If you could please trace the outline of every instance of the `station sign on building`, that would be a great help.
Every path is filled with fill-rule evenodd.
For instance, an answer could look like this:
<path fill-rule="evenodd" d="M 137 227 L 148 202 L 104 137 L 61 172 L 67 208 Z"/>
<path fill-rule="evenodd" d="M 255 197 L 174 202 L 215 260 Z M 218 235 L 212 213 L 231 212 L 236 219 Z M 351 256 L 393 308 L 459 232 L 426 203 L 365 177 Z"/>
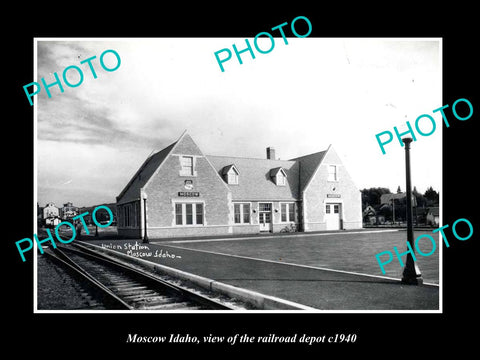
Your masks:
<path fill-rule="evenodd" d="M 136 238 L 143 237 L 146 225 L 149 238 L 240 234 L 252 234 L 262 232 L 278 232 L 293 228 L 300 231 L 355 229 L 362 227 L 361 195 L 332 146 L 326 150 L 289 160 L 277 160 L 273 148 L 267 148 L 266 159 L 205 155 L 186 131 L 178 140 L 162 150 L 149 156 L 117 197 L 118 236 Z"/>

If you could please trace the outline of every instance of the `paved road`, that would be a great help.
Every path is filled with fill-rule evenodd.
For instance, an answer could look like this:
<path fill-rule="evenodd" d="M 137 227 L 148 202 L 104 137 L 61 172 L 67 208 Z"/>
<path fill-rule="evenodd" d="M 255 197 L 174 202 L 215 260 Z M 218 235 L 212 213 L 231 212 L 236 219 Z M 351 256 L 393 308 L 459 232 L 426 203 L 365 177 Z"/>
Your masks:
<path fill-rule="evenodd" d="M 405 252 L 406 231 L 376 231 L 346 232 L 311 234 L 297 234 L 293 236 L 269 236 L 261 238 L 236 238 L 239 240 L 222 240 L 218 239 L 197 241 L 191 240 L 175 240 L 161 243 L 178 247 L 271 260 L 290 263 L 335 269 L 396 278 L 400 279 L 402 274 L 402 268 L 395 256 L 392 262 L 384 266 L 387 274 L 383 274 L 375 257 L 378 253 L 388 250 L 393 253 L 393 246 L 397 247 L 400 253 Z M 439 235 L 426 231 L 417 231 L 413 234 L 415 238 L 422 234 L 430 234 L 435 239 L 437 250 L 430 256 L 424 257 L 417 254 L 417 262 L 425 282 L 439 284 L 439 258 L 438 243 Z M 422 240 L 419 245 L 423 253 L 429 253 L 432 248 L 432 244 Z M 387 255 L 380 257 L 386 262 Z M 406 256 L 402 256 L 404 262 Z"/>
<path fill-rule="evenodd" d="M 102 242 L 93 241 L 98 245 L 113 245 L 114 249 L 124 252 L 133 251 L 146 260 L 152 261 L 215 280 L 325 310 L 439 310 L 439 286 L 414 286 L 402 285 L 399 281 L 377 277 L 382 274 L 375 258 L 375 254 L 396 246 L 403 249 L 405 232 L 400 232 L 361 233 L 309 234 L 298 234 L 294 236 L 273 236 L 206 241 L 173 240 L 169 241 L 152 241 L 147 245 L 143 245 L 140 240 L 106 240 Z M 438 282 L 438 253 L 418 260 L 427 282 Z M 401 275 L 400 264 L 392 262 L 391 266 L 386 269 L 398 279 Z M 355 274 L 350 272 L 372 274 L 368 276 Z M 317 267 L 340 270 L 336 271 L 321 269 Z M 154 255 L 169 253 L 167 257 Z M 430 250 L 422 248 L 425 253 Z M 145 248 L 138 249 L 135 245 Z"/>

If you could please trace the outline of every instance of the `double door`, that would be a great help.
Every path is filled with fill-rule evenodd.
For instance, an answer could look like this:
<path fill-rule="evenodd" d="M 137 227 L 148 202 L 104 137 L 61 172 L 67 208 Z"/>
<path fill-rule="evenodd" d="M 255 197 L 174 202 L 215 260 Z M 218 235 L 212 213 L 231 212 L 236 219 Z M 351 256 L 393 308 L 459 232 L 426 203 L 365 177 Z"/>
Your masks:
<path fill-rule="evenodd" d="M 259 203 L 259 221 L 260 231 L 262 232 L 271 231 L 272 229 L 272 203 Z"/>
<path fill-rule="evenodd" d="M 326 230 L 340 230 L 341 228 L 341 204 L 339 203 L 326 203 L 325 208 L 325 214 Z"/>

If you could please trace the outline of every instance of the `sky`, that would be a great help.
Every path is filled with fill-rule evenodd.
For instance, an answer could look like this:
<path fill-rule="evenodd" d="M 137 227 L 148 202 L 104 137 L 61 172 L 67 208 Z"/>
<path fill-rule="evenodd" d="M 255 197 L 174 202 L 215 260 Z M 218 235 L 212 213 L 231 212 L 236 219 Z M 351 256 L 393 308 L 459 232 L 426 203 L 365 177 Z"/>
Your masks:
<path fill-rule="evenodd" d="M 245 48 L 245 38 L 208 38 L 36 39 L 36 82 L 54 83 L 54 71 L 62 79 L 64 68 L 73 65 L 80 67 L 85 77 L 79 87 L 68 87 L 62 81 L 64 93 L 56 86 L 50 87 L 51 99 L 43 89 L 35 96 L 37 201 L 42 206 L 51 201 L 58 206 L 70 201 L 77 206 L 89 206 L 113 202 L 143 162 L 152 152 L 160 150 L 177 140 L 186 129 L 205 154 L 265 158 L 265 147 L 274 146 L 277 158 L 288 159 L 324 150 L 332 144 L 359 189 L 374 187 L 387 187 L 394 193 L 399 185 L 405 191 L 405 152 L 395 137 L 382 154 L 375 135 L 383 131 L 407 130 L 406 120 L 414 127 L 418 115 L 427 114 L 436 119 L 437 129 L 431 136 L 419 136 L 411 146 L 412 183 L 422 194 L 430 186 L 441 192 L 442 156 L 442 116 L 432 111 L 442 106 L 442 85 L 441 40 L 437 38 L 408 39 L 370 38 L 288 38 L 288 45 L 280 38 L 275 38 L 275 46 L 269 54 L 261 54 L 254 49 L 255 59 L 247 52 L 242 54 L 243 65 L 239 63 L 234 54 L 221 71 L 214 55 L 216 51 L 236 45 L 239 50 Z M 110 73 L 100 66 L 99 56 L 108 49 L 117 51 L 121 59 L 120 68 Z M 114 68 L 116 60 L 112 53 L 106 53 L 104 59 L 107 68 Z M 80 80 L 75 70 L 68 70 L 67 79 L 73 84 Z M 79 63 L 95 55 L 91 62 L 98 78 L 94 79 L 87 63 Z M 271 47 L 267 37 L 257 43 L 262 50 Z M 433 126 L 424 120 L 419 125 L 426 134 Z"/>

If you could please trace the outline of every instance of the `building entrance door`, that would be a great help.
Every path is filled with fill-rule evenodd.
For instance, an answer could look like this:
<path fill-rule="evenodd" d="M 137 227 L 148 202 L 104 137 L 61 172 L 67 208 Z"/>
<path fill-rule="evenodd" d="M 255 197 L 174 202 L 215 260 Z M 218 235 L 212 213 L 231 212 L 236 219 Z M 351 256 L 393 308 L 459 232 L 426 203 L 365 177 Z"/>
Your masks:
<path fill-rule="evenodd" d="M 326 230 L 340 230 L 341 228 L 341 204 L 337 203 L 327 203 L 326 206 L 325 210 L 325 214 Z"/>
<path fill-rule="evenodd" d="M 260 231 L 271 231 L 272 229 L 272 204 L 270 203 L 259 203 L 259 217 Z"/>

